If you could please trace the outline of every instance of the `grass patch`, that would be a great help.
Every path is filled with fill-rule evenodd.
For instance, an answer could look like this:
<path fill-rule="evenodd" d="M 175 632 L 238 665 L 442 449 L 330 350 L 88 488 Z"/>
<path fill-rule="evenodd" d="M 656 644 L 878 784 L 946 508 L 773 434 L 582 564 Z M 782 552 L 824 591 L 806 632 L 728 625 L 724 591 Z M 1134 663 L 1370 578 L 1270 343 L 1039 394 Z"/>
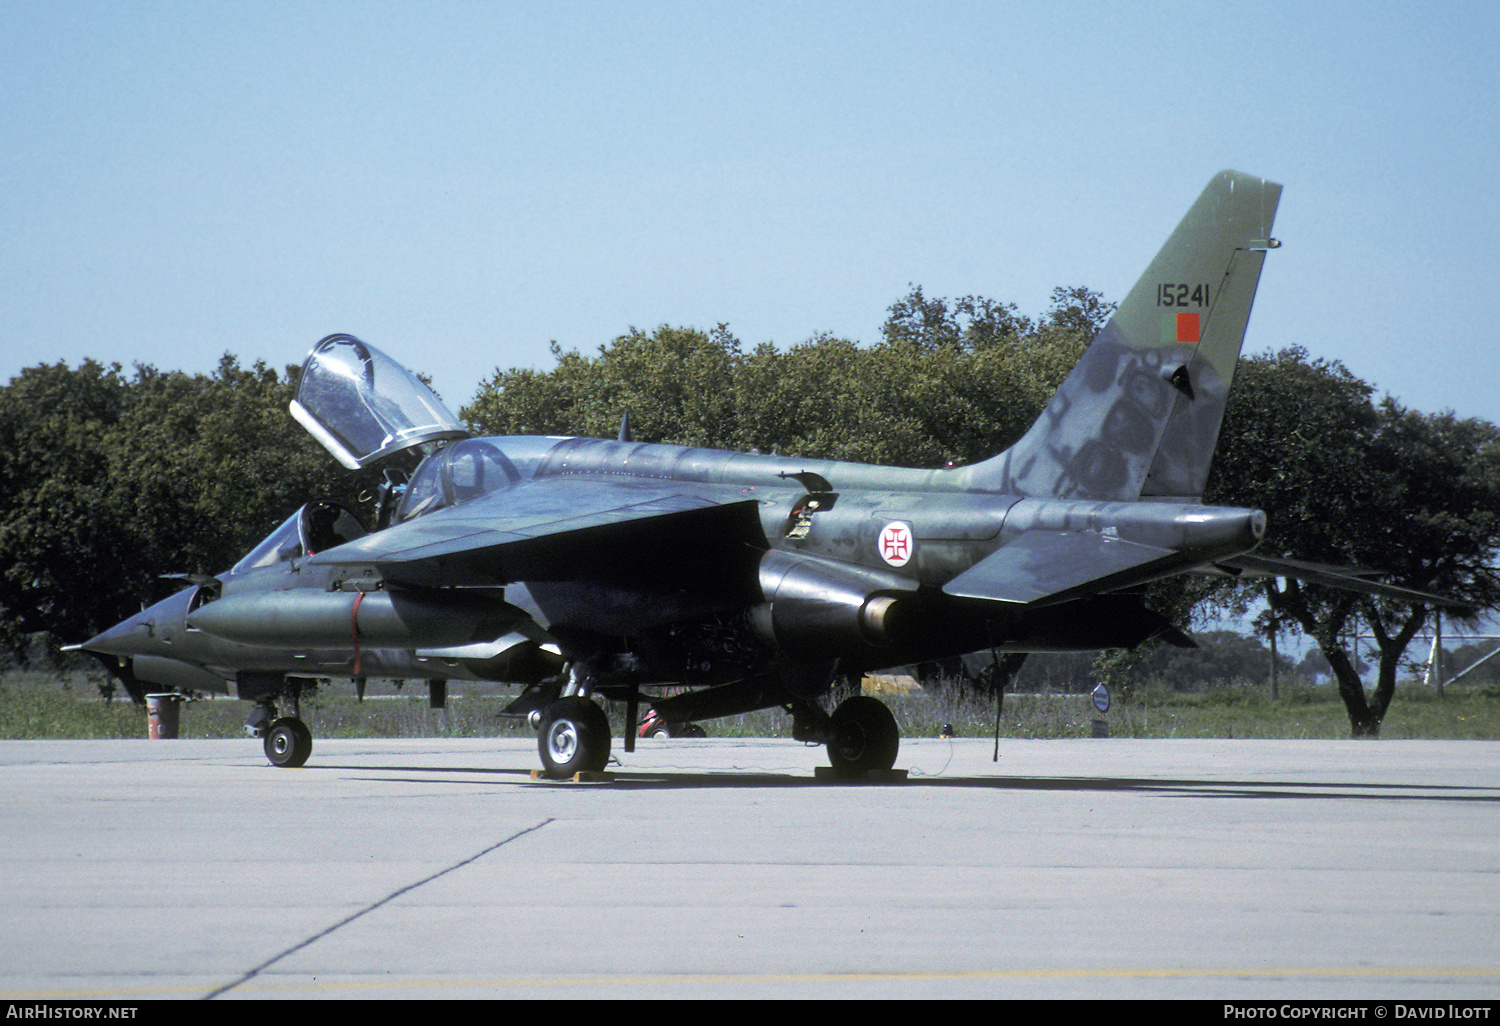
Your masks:
<path fill-rule="evenodd" d="M 125 738 L 146 736 L 146 713 L 128 700 L 102 701 L 96 684 L 78 677 L 59 680 L 54 676 L 32 673 L 11 672 L 0 676 L 0 739 L 72 738 Z"/>
<path fill-rule="evenodd" d="M 1274 703 L 1262 687 L 1237 686 L 1187 693 L 1166 688 L 1145 688 L 1116 699 L 1107 719 L 1112 737 L 1342 739 L 1351 736 L 1347 714 L 1333 686 L 1285 686 Z M 383 682 L 372 682 L 367 701 L 359 702 L 347 686 L 326 687 L 303 699 L 300 713 L 317 738 L 534 736 L 523 723 L 498 715 L 515 693 L 510 689 L 451 683 L 446 709 L 429 709 L 424 686 L 397 692 Z M 55 738 L 146 738 L 146 712 L 123 697 L 102 701 L 99 675 L 11 671 L 0 675 L 0 739 Z M 1413 684 L 1399 688 L 1380 734 L 1382 738 L 1500 740 L 1500 691 L 1450 686 L 1441 700 L 1428 688 Z M 994 700 L 959 696 L 939 689 L 918 689 L 909 694 L 882 694 L 905 737 L 936 737 L 947 724 L 961 737 L 992 736 L 995 730 Z M 1000 718 L 1000 736 L 1013 738 L 1089 737 L 1094 712 L 1086 694 L 1006 694 Z M 180 716 L 181 738 L 240 738 L 250 705 L 234 699 L 216 697 L 187 703 Z M 791 737 L 791 718 L 779 710 L 766 710 L 706 722 L 711 737 Z M 624 703 L 604 703 L 616 739 L 626 731 Z"/>

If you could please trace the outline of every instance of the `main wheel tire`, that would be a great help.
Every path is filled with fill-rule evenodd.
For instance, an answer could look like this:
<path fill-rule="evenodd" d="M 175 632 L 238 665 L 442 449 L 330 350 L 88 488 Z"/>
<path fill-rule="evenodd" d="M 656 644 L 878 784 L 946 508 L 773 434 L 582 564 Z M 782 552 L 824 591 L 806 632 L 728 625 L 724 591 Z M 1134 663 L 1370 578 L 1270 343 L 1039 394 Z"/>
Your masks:
<path fill-rule="evenodd" d="M 544 768 L 550 775 L 571 776 L 577 772 L 601 772 L 607 764 L 610 751 L 611 737 L 607 718 L 602 708 L 588 699 L 573 697 L 559 699 L 549 707 L 538 737 L 540 753 Z"/>
<path fill-rule="evenodd" d="M 303 766 L 311 754 L 313 742 L 311 731 L 301 720 L 294 717 L 286 717 L 275 720 L 266 731 L 263 743 L 265 754 L 271 764 L 283 768 L 294 768 Z"/>
<path fill-rule="evenodd" d="M 899 729 L 889 709 L 878 700 L 867 696 L 855 696 L 840 704 L 830 718 L 831 738 L 826 745 L 834 770 L 847 774 L 859 774 L 871 771 L 888 771 L 893 767 L 899 747 Z"/>

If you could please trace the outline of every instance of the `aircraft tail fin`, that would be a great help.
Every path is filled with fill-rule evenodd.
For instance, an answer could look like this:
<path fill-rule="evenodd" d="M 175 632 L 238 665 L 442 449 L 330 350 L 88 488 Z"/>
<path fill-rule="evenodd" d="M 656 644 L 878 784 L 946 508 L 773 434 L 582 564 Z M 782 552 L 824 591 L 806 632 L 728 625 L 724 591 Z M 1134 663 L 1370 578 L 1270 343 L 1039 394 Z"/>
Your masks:
<path fill-rule="evenodd" d="M 1202 495 L 1266 251 L 1279 245 L 1269 236 L 1282 186 L 1253 176 L 1226 170 L 1212 180 L 1027 433 L 1007 451 L 968 469 L 971 488 L 1030 496 L 1127 501 L 1143 497 L 1194 500 Z"/>

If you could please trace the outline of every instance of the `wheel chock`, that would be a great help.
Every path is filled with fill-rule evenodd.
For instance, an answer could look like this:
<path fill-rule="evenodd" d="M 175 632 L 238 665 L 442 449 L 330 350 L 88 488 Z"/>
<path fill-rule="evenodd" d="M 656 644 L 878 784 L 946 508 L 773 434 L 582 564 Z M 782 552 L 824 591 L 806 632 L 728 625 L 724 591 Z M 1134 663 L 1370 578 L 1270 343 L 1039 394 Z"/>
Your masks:
<path fill-rule="evenodd" d="M 577 783 L 604 782 L 614 782 L 615 774 L 609 772 L 595 771 L 582 771 L 569 775 L 554 775 L 543 769 L 532 769 L 530 773 L 530 780 L 569 781 Z"/>

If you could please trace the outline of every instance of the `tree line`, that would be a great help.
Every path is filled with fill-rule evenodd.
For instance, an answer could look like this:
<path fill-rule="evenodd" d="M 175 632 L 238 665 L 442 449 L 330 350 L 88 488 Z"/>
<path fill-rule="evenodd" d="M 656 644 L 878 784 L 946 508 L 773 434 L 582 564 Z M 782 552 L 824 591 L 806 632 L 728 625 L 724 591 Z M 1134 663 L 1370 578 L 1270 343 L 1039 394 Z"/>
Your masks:
<path fill-rule="evenodd" d="M 373 480 L 344 471 L 286 415 L 298 368 L 242 367 L 227 354 L 212 375 L 85 363 L 29 367 L 0 390 L 0 638 L 18 656 L 38 641 L 80 641 L 162 594 L 164 571 L 221 572 L 308 498 L 329 496 L 359 507 Z M 614 437 L 627 410 L 637 440 L 907 466 L 932 466 L 983 460 L 1023 434 L 1114 307 L 1083 287 L 1057 288 L 1049 309 L 1035 318 L 987 297 L 931 298 L 915 287 L 890 308 L 879 338 L 869 346 L 824 334 L 782 350 L 767 343 L 746 348 L 723 323 L 708 331 L 663 325 L 650 332 L 632 328 L 587 355 L 553 346 L 554 367 L 497 369 L 460 415 L 479 434 L 563 434 Z M 1260 552 L 1383 572 L 1383 580 L 1460 599 L 1477 611 L 1500 605 L 1500 433 L 1490 422 L 1408 410 L 1338 364 L 1293 347 L 1241 360 L 1204 501 L 1266 509 L 1271 525 Z M 1252 582 L 1184 577 L 1153 586 L 1150 601 L 1186 628 L 1214 613 L 1246 611 L 1264 602 L 1259 631 L 1299 630 L 1316 641 L 1340 687 L 1356 736 L 1377 734 L 1409 645 L 1434 611 L 1280 579 Z M 1374 634 L 1379 654 L 1376 688 L 1364 692 L 1351 637 Z M 1099 662 L 1102 674 L 1127 675 L 1142 656 L 1116 653 Z"/>
<path fill-rule="evenodd" d="M 325 495 L 354 500 L 360 488 L 288 415 L 296 369 L 281 374 L 259 362 L 247 370 L 226 354 L 213 374 L 189 374 L 139 365 L 131 373 L 87 359 L 75 369 L 59 364 L 27 368 L 0 390 L 0 637 L 13 655 L 23 661 L 34 648 L 82 641 L 181 585 L 160 579 L 170 572 L 221 573 L 307 499 Z"/>

